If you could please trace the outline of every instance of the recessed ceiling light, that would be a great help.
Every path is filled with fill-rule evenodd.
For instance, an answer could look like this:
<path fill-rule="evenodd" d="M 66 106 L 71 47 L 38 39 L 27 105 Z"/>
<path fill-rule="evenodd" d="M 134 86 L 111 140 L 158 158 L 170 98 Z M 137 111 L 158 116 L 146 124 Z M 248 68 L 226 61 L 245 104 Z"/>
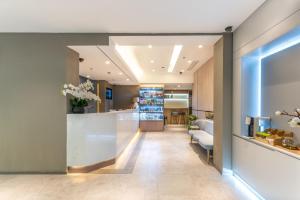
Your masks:
<path fill-rule="evenodd" d="M 92 67 L 89 68 L 92 72 L 93 68 Z"/>
<path fill-rule="evenodd" d="M 123 73 L 121 72 L 119 72 L 119 75 L 123 75 Z"/>
<path fill-rule="evenodd" d="M 107 61 L 106 59 L 105 64 L 107 64 L 107 65 L 111 63 L 108 59 Z"/>
<path fill-rule="evenodd" d="M 106 73 L 110 75 L 111 73 L 112 72 L 108 72 Z"/>
<path fill-rule="evenodd" d="M 192 60 L 189 60 L 186 62 L 191 63 L 192 63 Z"/>
<path fill-rule="evenodd" d="M 182 49 L 182 45 L 174 45 L 174 46 L 171 58 L 170 63 L 168 70 L 168 72 L 173 72 L 175 66 L 179 56 Z"/>
<path fill-rule="evenodd" d="M 85 76 L 88 78 L 90 78 L 90 75 Z"/>
<path fill-rule="evenodd" d="M 127 78 L 126 81 L 129 81 L 131 79 Z"/>
<path fill-rule="evenodd" d="M 203 45 L 198 45 L 198 48 L 203 48 Z"/>
<path fill-rule="evenodd" d="M 177 85 L 178 88 L 182 87 L 180 86 L 182 85 Z"/>
<path fill-rule="evenodd" d="M 148 45 L 148 48 L 152 48 L 152 45 Z"/>
<path fill-rule="evenodd" d="M 157 70 L 153 69 L 152 68 L 152 72 L 155 72 Z"/>
<path fill-rule="evenodd" d="M 150 60 L 150 63 L 154 63 L 154 60 Z"/>

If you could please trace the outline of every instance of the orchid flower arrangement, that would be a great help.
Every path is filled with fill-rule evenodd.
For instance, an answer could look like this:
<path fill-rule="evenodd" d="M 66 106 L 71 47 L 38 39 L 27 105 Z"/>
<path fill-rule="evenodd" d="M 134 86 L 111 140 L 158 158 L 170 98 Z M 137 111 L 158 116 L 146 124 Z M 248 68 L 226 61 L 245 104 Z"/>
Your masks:
<path fill-rule="evenodd" d="M 280 115 L 285 116 L 292 117 L 288 122 L 289 126 L 292 127 L 300 127 L 300 109 L 298 108 L 296 108 L 294 112 L 295 113 L 289 113 L 285 111 L 277 111 L 276 110 L 275 115 L 280 116 Z"/>
<path fill-rule="evenodd" d="M 90 90 L 93 90 L 94 88 L 92 83 L 89 79 L 85 82 L 78 85 L 80 86 L 75 86 L 71 84 L 64 84 L 62 92 L 62 93 L 65 97 L 68 93 L 69 94 L 75 98 L 70 99 L 71 107 L 72 105 L 72 110 L 77 107 L 83 107 L 88 106 L 88 101 L 94 100 L 95 101 L 101 101 L 99 97 Z"/>

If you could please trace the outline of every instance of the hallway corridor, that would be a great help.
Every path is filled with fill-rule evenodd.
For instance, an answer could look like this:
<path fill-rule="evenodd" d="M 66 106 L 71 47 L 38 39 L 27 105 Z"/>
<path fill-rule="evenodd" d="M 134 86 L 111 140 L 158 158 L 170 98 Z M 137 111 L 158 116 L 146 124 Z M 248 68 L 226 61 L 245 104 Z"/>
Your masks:
<path fill-rule="evenodd" d="M 162 133 L 146 133 L 142 139 L 137 158 L 132 173 L 116 174 L 99 174 L 95 173 L 85 174 L 57 175 L 0 175 L 0 199 L 11 200 L 25 199 L 30 200 L 56 200 L 61 199 L 65 200 L 69 199 L 88 200 L 174 200 L 222 200 L 247 199 L 232 183 L 230 179 L 220 175 L 214 167 L 206 163 L 206 154 L 196 144 L 191 145 L 189 142 L 189 136 L 182 130 L 178 131 L 170 130 Z"/>

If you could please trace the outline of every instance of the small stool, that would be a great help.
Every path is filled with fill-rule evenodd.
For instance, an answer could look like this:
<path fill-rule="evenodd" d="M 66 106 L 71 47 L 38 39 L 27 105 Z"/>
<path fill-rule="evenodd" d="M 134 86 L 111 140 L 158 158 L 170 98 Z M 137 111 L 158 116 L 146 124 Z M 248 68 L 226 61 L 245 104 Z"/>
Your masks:
<path fill-rule="evenodd" d="M 176 124 L 178 124 L 179 114 L 179 112 L 174 111 L 172 112 L 171 113 L 171 121 L 170 119 L 171 124 L 174 124 L 174 123 L 173 123 L 175 119 L 175 123 Z"/>
<path fill-rule="evenodd" d="M 168 117 L 166 116 L 164 116 L 164 125 L 167 125 L 168 123 Z"/>
<path fill-rule="evenodd" d="M 179 115 L 179 124 L 181 124 L 182 120 L 184 125 L 186 120 L 185 119 L 185 112 L 180 112 L 178 113 Z"/>

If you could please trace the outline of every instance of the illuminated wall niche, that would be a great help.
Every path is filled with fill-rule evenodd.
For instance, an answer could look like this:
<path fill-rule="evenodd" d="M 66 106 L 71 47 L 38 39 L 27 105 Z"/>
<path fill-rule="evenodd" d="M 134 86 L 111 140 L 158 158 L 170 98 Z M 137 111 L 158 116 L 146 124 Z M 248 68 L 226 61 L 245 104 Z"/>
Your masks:
<path fill-rule="evenodd" d="M 268 67 L 266 66 L 262 66 L 262 61 L 270 56 L 276 56 L 276 54 L 295 46 L 300 44 L 300 27 L 297 27 L 289 32 L 265 45 L 259 48 L 258 48 L 242 57 L 241 62 L 241 118 L 242 116 L 241 125 L 242 135 L 246 135 L 247 131 L 247 127 L 244 122 L 246 116 L 264 116 L 262 105 L 262 81 L 264 77 L 262 77 L 262 67 Z M 300 61 L 299 63 L 299 69 L 300 67 Z"/>

